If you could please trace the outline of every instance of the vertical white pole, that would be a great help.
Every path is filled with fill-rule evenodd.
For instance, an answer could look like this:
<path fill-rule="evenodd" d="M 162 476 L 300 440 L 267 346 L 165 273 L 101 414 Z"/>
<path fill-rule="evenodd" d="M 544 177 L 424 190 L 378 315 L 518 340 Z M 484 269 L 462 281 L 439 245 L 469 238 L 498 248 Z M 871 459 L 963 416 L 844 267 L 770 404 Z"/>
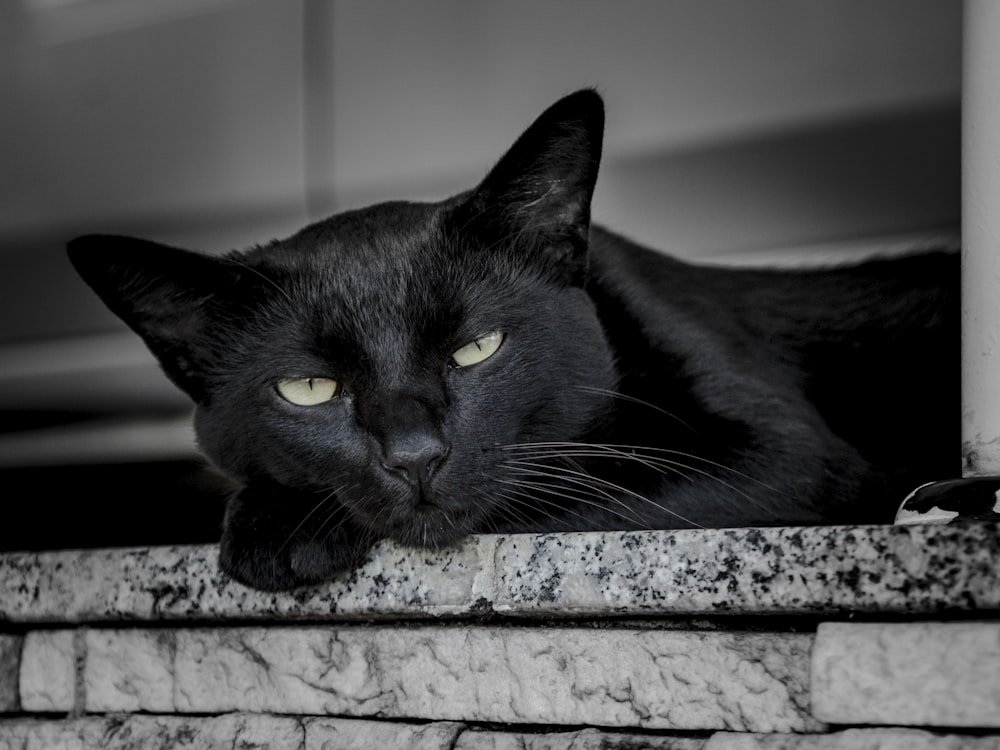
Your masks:
<path fill-rule="evenodd" d="M 1000 0 L 965 0 L 964 11 L 962 206 L 962 444 L 963 477 L 1000 475 Z"/>

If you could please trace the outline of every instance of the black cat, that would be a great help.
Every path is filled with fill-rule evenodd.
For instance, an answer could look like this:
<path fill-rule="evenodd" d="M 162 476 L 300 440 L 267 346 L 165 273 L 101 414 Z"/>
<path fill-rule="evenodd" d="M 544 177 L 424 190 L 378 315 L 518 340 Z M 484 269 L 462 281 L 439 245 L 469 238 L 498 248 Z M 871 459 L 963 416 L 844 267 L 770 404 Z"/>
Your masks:
<path fill-rule="evenodd" d="M 449 545 L 473 533 L 887 522 L 904 494 L 922 482 L 948 476 L 959 459 L 958 257 L 946 252 L 805 272 L 722 269 L 681 263 L 590 224 L 590 204 L 601 153 L 604 108 L 598 94 L 586 89 L 556 102 L 529 127 L 477 188 L 438 203 L 386 203 L 333 216 L 274 244 L 215 258 L 124 237 L 86 236 L 70 244 L 72 263 L 112 310 L 142 336 L 172 380 L 193 398 L 199 445 L 216 467 L 242 484 L 228 505 L 219 556 L 226 573 L 252 587 L 278 590 L 316 582 L 356 565 L 374 541 L 386 537 L 417 546 Z"/>

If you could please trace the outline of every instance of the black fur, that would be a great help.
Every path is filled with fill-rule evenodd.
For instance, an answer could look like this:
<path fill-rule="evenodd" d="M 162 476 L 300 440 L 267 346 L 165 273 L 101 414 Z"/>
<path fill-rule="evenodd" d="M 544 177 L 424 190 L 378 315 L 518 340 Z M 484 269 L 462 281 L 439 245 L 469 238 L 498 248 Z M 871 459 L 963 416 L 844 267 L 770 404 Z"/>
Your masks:
<path fill-rule="evenodd" d="M 200 446 L 214 464 L 244 487 L 229 501 L 221 545 L 221 565 L 234 578 L 261 589 L 283 589 L 319 581 L 357 564 L 374 541 L 387 536 L 409 545 L 446 546 L 474 532 L 579 530 L 887 522 L 904 494 L 922 482 L 950 475 L 958 440 L 958 258 L 942 253 L 808 272 L 736 270 L 684 264 L 590 225 L 589 208 L 600 157 L 604 106 L 596 93 L 585 89 L 561 100 L 540 116 L 476 189 L 437 204 L 387 203 L 334 216 L 281 241 L 218 259 L 122 237 L 88 236 L 72 241 L 69 257 L 87 282 L 149 344 L 168 376 L 193 398 Z M 275 390 L 281 377 L 335 378 L 343 389 L 330 401 L 314 406 L 293 406 Z M 454 351 L 496 329 L 506 335 L 495 355 L 461 369 L 450 361 Z"/>

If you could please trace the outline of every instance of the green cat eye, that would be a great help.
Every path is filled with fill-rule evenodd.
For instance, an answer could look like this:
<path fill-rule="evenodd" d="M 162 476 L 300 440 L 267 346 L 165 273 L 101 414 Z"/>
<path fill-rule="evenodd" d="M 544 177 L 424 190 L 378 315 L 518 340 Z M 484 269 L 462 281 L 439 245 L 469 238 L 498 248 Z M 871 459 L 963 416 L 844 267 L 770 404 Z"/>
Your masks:
<path fill-rule="evenodd" d="M 293 404 L 300 406 L 312 406 L 327 402 L 337 396 L 338 386 L 337 381 L 327 378 L 317 377 L 319 378 L 293 378 L 280 380 L 277 385 L 277 391 L 283 398 Z"/>
<path fill-rule="evenodd" d="M 453 363 L 459 367 L 466 367 L 484 361 L 496 352 L 504 338 L 504 334 L 499 331 L 493 331 L 456 350 L 452 356 Z"/>

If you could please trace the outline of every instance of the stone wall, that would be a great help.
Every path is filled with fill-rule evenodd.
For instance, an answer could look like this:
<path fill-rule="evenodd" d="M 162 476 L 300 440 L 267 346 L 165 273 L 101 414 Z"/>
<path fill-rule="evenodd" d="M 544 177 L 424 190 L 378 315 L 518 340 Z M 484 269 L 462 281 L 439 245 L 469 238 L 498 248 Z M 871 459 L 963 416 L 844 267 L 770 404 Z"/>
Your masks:
<path fill-rule="evenodd" d="M 326 585 L 281 595 L 251 591 L 218 575 L 213 546 L 0 555 L 0 748 L 422 748 L 507 749 L 669 748 L 679 750 L 743 748 L 1000 748 L 1000 526 L 971 524 L 934 526 L 482 536 L 459 548 L 430 553 L 382 544 L 359 571 Z"/>

